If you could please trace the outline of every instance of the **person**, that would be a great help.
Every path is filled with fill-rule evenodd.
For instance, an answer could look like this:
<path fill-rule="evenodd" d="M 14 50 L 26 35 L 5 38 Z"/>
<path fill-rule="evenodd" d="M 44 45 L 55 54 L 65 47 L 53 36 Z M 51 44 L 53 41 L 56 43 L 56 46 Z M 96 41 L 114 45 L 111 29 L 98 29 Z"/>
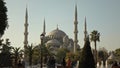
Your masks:
<path fill-rule="evenodd" d="M 50 68 L 50 56 L 48 56 L 47 64 L 47 68 Z"/>
<path fill-rule="evenodd" d="M 23 68 L 25 68 L 25 61 L 22 61 L 22 64 Z"/>
<path fill-rule="evenodd" d="M 18 62 L 18 66 L 17 64 L 18 68 L 22 68 L 22 64 L 20 59 Z"/>
<path fill-rule="evenodd" d="M 71 63 L 71 68 L 75 68 L 77 62 L 78 61 L 74 59 Z"/>
<path fill-rule="evenodd" d="M 55 64 L 56 62 L 54 57 L 51 57 L 51 68 L 55 68 Z"/>
<path fill-rule="evenodd" d="M 74 68 L 78 68 L 79 66 L 79 60 L 77 60 L 76 67 Z"/>
<path fill-rule="evenodd" d="M 55 68 L 55 64 L 56 62 L 54 58 L 55 57 L 49 57 L 48 61 L 47 62 L 47 68 Z"/>
<path fill-rule="evenodd" d="M 116 60 L 112 66 L 112 68 L 120 68 L 117 63 Z"/>
<path fill-rule="evenodd" d="M 66 68 L 71 68 L 71 63 L 72 63 L 70 58 L 69 57 L 66 64 Z"/>
<path fill-rule="evenodd" d="M 120 63 L 119 61 L 118 66 L 120 68 Z"/>
<path fill-rule="evenodd" d="M 62 68 L 66 68 L 66 64 L 65 57 L 64 57 L 61 64 L 62 64 Z"/>

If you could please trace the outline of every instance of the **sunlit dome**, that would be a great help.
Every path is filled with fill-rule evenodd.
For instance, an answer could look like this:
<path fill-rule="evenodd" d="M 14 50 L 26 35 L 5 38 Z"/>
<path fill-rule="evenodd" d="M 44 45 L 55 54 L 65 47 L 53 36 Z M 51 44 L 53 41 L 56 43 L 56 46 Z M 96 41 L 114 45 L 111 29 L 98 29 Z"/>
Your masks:
<path fill-rule="evenodd" d="M 49 33 L 48 34 L 47 36 L 51 38 L 62 38 L 66 35 L 65 32 L 64 33 L 61 29 L 60 31 L 58 28 L 54 30 Z"/>

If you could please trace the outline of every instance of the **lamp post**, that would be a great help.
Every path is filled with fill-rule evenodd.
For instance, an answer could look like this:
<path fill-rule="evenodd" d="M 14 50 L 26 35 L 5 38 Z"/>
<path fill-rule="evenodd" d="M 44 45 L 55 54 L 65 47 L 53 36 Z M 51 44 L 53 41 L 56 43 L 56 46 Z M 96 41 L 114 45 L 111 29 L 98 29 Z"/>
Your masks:
<path fill-rule="evenodd" d="M 41 57 L 40 58 L 41 62 L 41 66 L 40 67 L 42 68 L 43 67 L 42 64 L 42 59 L 43 55 L 42 50 L 44 37 L 44 34 L 41 34 L 40 36 L 41 42 L 40 49 L 41 53 L 40 51 Z"/>

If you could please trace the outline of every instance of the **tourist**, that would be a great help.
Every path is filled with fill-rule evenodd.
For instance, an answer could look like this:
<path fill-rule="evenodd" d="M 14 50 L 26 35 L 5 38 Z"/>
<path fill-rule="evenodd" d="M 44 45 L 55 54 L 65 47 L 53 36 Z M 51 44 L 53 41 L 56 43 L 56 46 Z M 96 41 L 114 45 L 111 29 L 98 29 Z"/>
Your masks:
<path fill-rule="evenodd" d="M 61 65 L 62 63 L 62 68 L 66 68 L 66 63 L 65 58 L 63 58 L 62 62 Z"/>
<path fill-rule="evenodd" d="M 55 68 L 55 64 L 56 62 L 54 57 L 51 57 L 51 68 Z"/>
<path fill-rule="evenodd" d="M 79 66 L 79 60 L 77 60 L 76 67 L 74 68 L 78 68 Z"/>
<path fill-rule="evenodd" d="M 71 68 L 75 68 L 77 62 L 78 61 L 74 59 L 71 64 Z"/>
<path fill-rule="evenodd" d="M 48 56 L 47 64 L 47 68 L 50 68 L 50 56 Z"/>
<path fill-rule="evenodd" d="M 119 61 L 119 65 L 120 67 L 120 63 Z"/>
<path fill-rule="evenodd" d="M 55 57 L 49 57 L 48 61 L 47 62 L 47 68 L 55 68 L 55 62 L 56 62 L 54 58 Z"/>
<path fill-rule="evenodd" d="M 18 67 L 16 68 L 23 68 L 21 61 L 20 59 L 18 62 L 18 66 L 17 64 Z"/>
<path fill-rule="evenodd" d="M 71 68 L 71 63 L 72 63 L 70 58 L 69 57 L 66 64 L 66 68 Z"/>

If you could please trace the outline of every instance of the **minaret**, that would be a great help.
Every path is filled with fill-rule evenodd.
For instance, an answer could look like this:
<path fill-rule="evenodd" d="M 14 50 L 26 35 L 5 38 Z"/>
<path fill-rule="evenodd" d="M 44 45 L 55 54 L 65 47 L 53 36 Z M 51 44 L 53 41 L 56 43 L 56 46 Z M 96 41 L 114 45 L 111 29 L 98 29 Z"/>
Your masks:
<path fill-rule="evenodd" d="M 24 26 L 25 26 L 24 39 L 24 50 L 25 48 L 28 44 L 28 16 L 27 7 L 26 9 L 26 13 L 25 18 L 25 22 Z"/>
<path fill-rule="evenodd" d="M 78 38 L 77 40 L 78 36 L 78 32 L 77 25 L 78 24 L 77 17 L 77 4 L 75 7 L 75 14 L 74 27 L 74 54 L 76 51 L 76 47 L 78 44 Z"/>
<path fill-rule="evenodd" d="M 59 30 L 58 25 L 57 23 L 57 30 Z"/>
<path fill-rule="evenodd" d="M 84 28 L 84 41 L 86 41 L 87 35 L 87 26 L 86 22 L 86 18 L 85 16 Z"/>
<path fill-rule="evenodd" d="M 43 31 L 44 36 L 46 34 L 45 29 L 46 31 L 45 27 L 46 28 L 45 22 L 45 18 L 44 17 L 44 20 Z"/>

